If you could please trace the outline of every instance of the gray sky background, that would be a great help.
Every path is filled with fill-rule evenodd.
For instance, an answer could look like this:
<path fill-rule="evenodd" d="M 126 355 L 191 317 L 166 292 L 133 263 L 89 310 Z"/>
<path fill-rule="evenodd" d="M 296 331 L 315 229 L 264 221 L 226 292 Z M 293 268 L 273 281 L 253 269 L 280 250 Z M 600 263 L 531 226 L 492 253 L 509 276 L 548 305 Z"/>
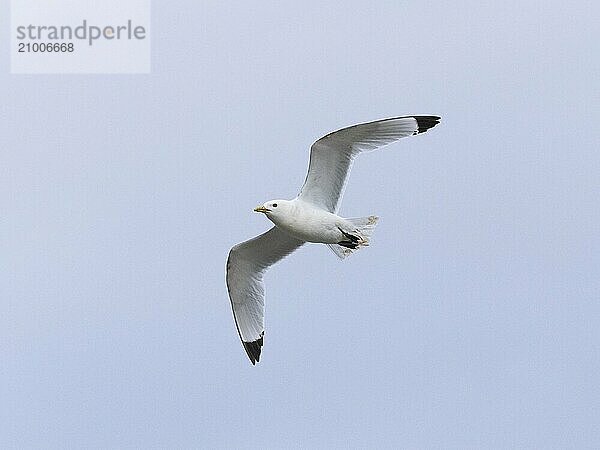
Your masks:
<path fill-rule="evenodd" d="M 303 2 L 299 4 L 272 2 L 190 2 L 153 2 L 153 73 L 149 75 L 35 76 L 9 75 L 7 45 L 0 65 L 0 192 L 0 447 L 5 448 L 510 448 L 598 448 L 600 444 L 600 225 L 600 76 L 598 6 L 593 2 L 399 2 Z M 342 263 L 324 246 L 308 245 L 267 273 L 266 335 L 261 364 L 252 368 L 237 338 L 223 276 L 228 248 L 269 228 L 269 222 L 251 209 L 265 199 L 294 197 L 304 180 L 310 143 L 328 131 L 366 120 L 415 113 L 442 115 L 442 124 L 425 134 L 358 158 L 340 211 L 345 216 L 381 215 L 372 246 Z M 3 43 L 8 41 L 7 1 L 0 17 Z"/>

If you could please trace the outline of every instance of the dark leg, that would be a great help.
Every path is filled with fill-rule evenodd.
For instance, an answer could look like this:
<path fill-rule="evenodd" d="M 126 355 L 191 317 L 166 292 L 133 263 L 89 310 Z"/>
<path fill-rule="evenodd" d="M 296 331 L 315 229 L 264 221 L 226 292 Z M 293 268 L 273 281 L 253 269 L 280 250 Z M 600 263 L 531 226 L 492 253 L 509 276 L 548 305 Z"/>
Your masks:
<path fill-rule="evenodd" d="M 358 247 L 358 243 L 357 242 L 349 241 L 342 241 L 338 242 L 338 245 L 348 248 L 352 249 L 356 249 Z"/>
<path fill-rule="evenodd" d="M 338 227 L 339 231 L 351 242 L 354 243 L 358 243 L 361 239 L 360 237 L 353 235 L 344 231 Z M 339 245 L 342 245 L 340 242 Z"/>

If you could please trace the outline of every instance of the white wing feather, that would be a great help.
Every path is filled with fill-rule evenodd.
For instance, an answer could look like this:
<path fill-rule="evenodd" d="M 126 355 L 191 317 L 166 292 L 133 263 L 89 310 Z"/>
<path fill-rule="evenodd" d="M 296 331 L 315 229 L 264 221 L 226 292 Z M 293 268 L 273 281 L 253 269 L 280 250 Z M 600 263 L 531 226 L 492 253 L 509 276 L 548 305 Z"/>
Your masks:
<path fill-rule="evenodd" d="M 355 125 L 331 133 L 319 139 L 312 145 L 308 172 L 305 182 L 298 197 L 303 200 L 334 213 L 337 211 L 353 160 L 361 152 L 370 151 L 393 142 L 404 137 L 422 133 L 439 123 L 440 118 L 436 116 L 404 116 Z"/>
<path fill-rule="evenodd" d="M 263 341 L 264 327 L 264 290 L 263 275 L 267 268 L 288 255 L 301 246 L 305 242 L 295 239 L 274 227 L 268 231 L 252 239 L 234 246 L 230 251 L 227 263 L 226 276 L 228 290 L 237 329 L 245 349 L 252 363 L 259 361 Z"/>

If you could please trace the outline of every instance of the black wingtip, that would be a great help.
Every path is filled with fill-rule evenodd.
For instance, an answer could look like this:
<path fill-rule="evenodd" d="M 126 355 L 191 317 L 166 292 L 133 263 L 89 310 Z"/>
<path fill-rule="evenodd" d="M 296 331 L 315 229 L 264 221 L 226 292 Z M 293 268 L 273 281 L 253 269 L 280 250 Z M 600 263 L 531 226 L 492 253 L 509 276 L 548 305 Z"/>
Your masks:
<path fill-rule="evenodd" d="M 242 341 L 243 345 L 250 360 L 254 366 L 260 359 L 261 349 L 263 345 L 263 341 L 264 331 L 260 338 L 255 341 L 249 342 Z"/>
<path fill-rule="evenodd" d="M 420 134 L 425 132 L 439 123 L 441 118 L 438 116 L 414 116 L 418 126 L 418 131 L 414 134 Z"/>

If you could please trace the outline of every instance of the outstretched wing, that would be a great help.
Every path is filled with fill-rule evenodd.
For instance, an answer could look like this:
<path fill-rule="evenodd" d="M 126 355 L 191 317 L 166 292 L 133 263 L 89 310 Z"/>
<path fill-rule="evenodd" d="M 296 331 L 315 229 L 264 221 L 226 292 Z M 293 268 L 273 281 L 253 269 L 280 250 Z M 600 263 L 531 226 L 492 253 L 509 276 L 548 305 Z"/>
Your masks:
<path fill-rule="evenodd" d="M 317 140 L 311 147 L 310 162 L 307 176 L 298 198 L 334 213 L 337 211 L 346 181 L 354 159 L 361 152 L 370 151 L 393 142 L 401 138 L 425 132 L 439 123 L 440 117 L 436 116 L 404 116 L 355 125 L 333 132 Z"/>
<path fill-rule="evenodd" d="M 264 332 L 264 290 L 263 275 L 267 268 L 288 255 L 301 246 L 305 242 L 295 239 L 274 227 L 268 231 L 252 239 L 236 245 L 230 250 L 226 270 L 226 281 L 235 321 L 239 336 L 252 364 L 259 362 Z"/>

